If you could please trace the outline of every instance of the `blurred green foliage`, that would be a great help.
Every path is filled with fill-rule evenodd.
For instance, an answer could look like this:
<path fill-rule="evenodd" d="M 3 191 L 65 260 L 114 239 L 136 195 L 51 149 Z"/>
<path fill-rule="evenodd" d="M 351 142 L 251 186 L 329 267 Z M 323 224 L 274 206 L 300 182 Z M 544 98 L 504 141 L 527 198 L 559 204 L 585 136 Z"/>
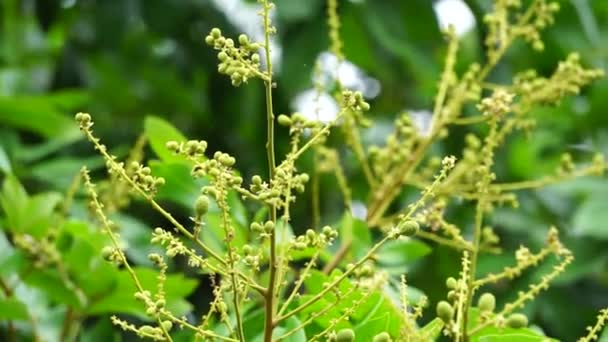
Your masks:
<path fill-rule="evenodd" d="M 211 150 L 221 149 L 239 157 L 239 168 L 245 177 L 265 171 L 263 86 L 256 84 L 235 89 L 215 71 L 215 56 L 201 41 L 211 27 L 224 27 L 229 34 L 255 29 L 255 10 L 247 11 L 253 1 L 191 0 L 3 0 L 0 5 L 0 166 L 3 182 L 1 194 L 0 277 L 11 283 L 20 279 L 24 285 L 13 288 L 22 302 L 0 296 L 0 320 L 24 321 L 29 307 L 41 308 L 40 334 L 52 339 L 58 336 L 66 308 L 50 304 L 67 303 L 79 309 L 85 300 L 87 318 L 81 331 L 82 341 L 119 339 L 110 329 L 107 312 L 138 314 L 140 309 L 131 296 L 120 297 L 122 287 L 132 287 L 125 274 L 93 258 L 106 239 L 86 226 L 84 201 L 78 199 L 69 220 L 63 220 L 52 210 L 83 165 L 98 171 L 104 165 L 100 158 L 92 157 L 87 144 L 74 144 L 81 137 L 71 118 L 76 111 L 85 110 L 96 115 L 96 130 L 118 156 L 125 156 L 142 131 L 151 142 L 147 157 L 159 159 L 153 171 L 169 180 L 159 196 L 186 220 L 200 184 L 190 179 L 188 166 L 161 151 L 165 141 L 181 137 L 166 121 L 188 137 L 208 140 Z M 577 260 L 550 290 L 524 309 L 530 318 L 550 335 L 571 342 L 593 321 L 597 310 L 608 305 L 608 183 L 605 178 L 582 179 L 540 190 L 520 193 L 521 209 L 498 208 L 492 220 L 508 251 L 524 243 L 531 248 L 541 246 L 548 227 L 555 223 Z M 372 102 L 372 117 L 386 127 L 404 109 L 430 109 L 446 47 L 430 0 L 339 1 L 346 59 L 380 82 L 381 91 Z M 608 153 L 608 79 L 595 82 L 579 96 L 562 102 L 559 106 L 535 110 L 540 126 L 531 136 L 519 135 L 499 151 L 497 174 L 505 180 L 535 179 L 555 168 L 561 152 L 571 152 L 576 158 L 587 159 L 593 151 Z M 511 49 L 490 79 L 498 84 L 513 72 L 533 68 L 546 75 L 571 51 L 579 51 L 586 65 L 607 69 L 608 61 L 608 2 L 601 0 L 564 0 L 555 25 L 544 36 L 546 51 L 539 53 L 522 44 Z M 312 76 L 317 56 L 327 48 L 325 3 L 321 0 L 296 1 L 277 0 L 278 42 L 280 52 L 275 99 L 277 112 L 291 112 L 291 99 L 312 86 Z M 412 241 L 411 246 L 392 245 L 382 251 L 379 261 L 397 273 L 408 271 L 408 284 L 425 290 L 433 303 L 446 291 L 442 281 L 459 270 L 459 257 L 452 251 Z M 34 227 L 43 235 L 51 222 L 55 227 L 66 272 L 31 272 L 31 260 L 15 249 L 6 232 Z M 113 218 L 123 227 L 131 259 L 146 266 L 148 228 L 163 221 L 136 202 L 130 213 Z M 169 280 L 167 291 L 185 314 L 193 304 L 208 296 L 205 283 L 176 276 Z M 460 55 L 461 66 L 483 58 L 482 32 L 478 26 L 465 35 Z M 332 223 L 342 216 L 338 193 L 323 193 L 324 218 Z M 510 298 L 543 273 L 543 268 L 529 272 L 510 287 L 492 289 Z M 481 273 L 507 265 L 511 256 L 485 256 L 480 262 Z M 445 144 L 435 148 L 438 155 L 460 150 L 463 132 L 455 131 Z M 479 23 L 492 1 L 466 0 Z M 348 178 L 363 180 L 352 167 L 355 157 L 346 153 L 344 161 Z M 249 213 L 236 197 L 232 206 L 242 206 L 240 224 L 246 227 Z M 470 222 L 470 213 L 451 213 L 455 224 Z M 375 142 L 383 131 L 371 130 L 365 137 Z M 306 221 L 310 210 L 304 205 L 296 215 Z M 71 277 L 81 288 L 76 292 L 63 277 Z M 142 268 L 140 277 L 152 283 L 156 280 Z M 280 141 L 286 141 L 286 132 L 278 132 Z M 227 11 L 232 2 L 240 5 Z M 242 21 L 252 14 L 251 23 Z"/>

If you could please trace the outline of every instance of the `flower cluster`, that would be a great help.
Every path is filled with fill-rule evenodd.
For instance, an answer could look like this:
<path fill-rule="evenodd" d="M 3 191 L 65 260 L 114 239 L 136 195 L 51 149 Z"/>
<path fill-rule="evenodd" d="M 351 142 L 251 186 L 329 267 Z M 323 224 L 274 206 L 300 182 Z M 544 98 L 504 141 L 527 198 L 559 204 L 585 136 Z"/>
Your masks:
<path fill-rule="evenodd" d="M 248 79 L 258 77 L 265 80 L 268 77 L 260 71 L 260 56 L 257 52 L 261 47 L 260 43 L 251 42 L 247 35 L 241 34 L 238 38 L 238 48 L 235 44 L 234 40 L 223 36 L 220 29 L 214 28 L 205 38 L 205 43 L 219 51 L 217 55 L 220 62 L 217 71 L 230 77 L 233 86 L 239 86 L 243 83 L 247 83 Z"/>

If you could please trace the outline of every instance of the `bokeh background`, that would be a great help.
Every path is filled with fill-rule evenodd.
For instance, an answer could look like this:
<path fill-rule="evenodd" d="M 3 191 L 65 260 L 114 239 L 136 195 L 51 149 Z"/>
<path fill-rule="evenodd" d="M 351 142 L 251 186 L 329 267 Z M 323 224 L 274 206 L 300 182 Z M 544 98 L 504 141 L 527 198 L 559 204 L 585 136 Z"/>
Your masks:
<path fill-rule="evenodd" d="M 5 173 L 14 173 L 30 194 L 51 190 L 64 192 L 83 163 L 101 175 L 103 164 L 83 140 L 71 118 L 76 111 L 87 111 L 94 115 L 96 132 L 117 155 L 124 156 L 144 129 L 144 117 L 151 115 L 165 118 L 189 137 L 208 140 L 211 150 L 222 150 L 237 156 L 239 168 L 245 177 L 265 172 L 265 117 L 263 85 L 257 81 L 235 89 L 217 70 L 215 53 L 202 42 L 211 27 L 220 27 L 229 37 L 244 32 L 257 39 L 261 33 L 255 0 L 1 0 L 0 11 L 0 165 Z M 422 122 L 427 122 L 447 46 L 439 28 L 453 22 L 462 40 L 457 69 L 462 70 L 472 61 L 483 61 L 483 13 L 490 9 L 492 1 L 480 0 L 340 0 L 339 5 L 346 62 L 336 72 L 344 85 L 362 91 L 373 107 L 369 115 L 378 125 L 364 133 L 365 143 L 380 143 L 389 130 L 396 115 L 407 109 Z M 573 250 L 577 260 L 549 291 L 524 310 L 547 334 L 572 342 L 594 319 L 597 309 L 608 305 L 608 182 L 602 177 L 580 179 L 541 190 L 520 192 L 520 209 L 498 208 L 491 219 L 508 252 L 523 244 L 539 249 L 550 224 L 558 227 L 567 245 Z M 516 135 L 498 154 L 497 173 L 502 180 L 534 179 L 553 171 L 562 152 L 570 152 L 577 161 L 589 160 L 594 152 L 608 153 L 608 79 L 595 82 L 578 96 L 563 101 L 559 106 L 533 110 L 539 126 L 530 136 Z M 278 30 L 273 42 L 276 73 L 275 109 L 277 113 L 312 112 L 314 67 L 319 64 L 320 77 L 330 77 L 336 70 L 336 60 L 327 50 L 326 2 L 322 0 L 276 0 L 275 22 Z M 512 73 L 532 68 L 547 76 L 568 53 L 578 50 L 586 67 L 608 68 L 608 0 L 562 0 L 556 24 L 544 32 L 545 51 L 537 53 L 524 43 L 515 44 L 490 78 L 494 83 L 507 82 Z M 440 247 L 430 254 L 407 267 L 409 284 L 424 289 L 433 303 L 445 294 L 444 279 L 458 271 L 458 254 Z M 331 222 L 342 215 L 340 193 L 330 186 L 334 181 L 328 175 L 323 196 L 324 222 Z M 344 151 L 343 164 L 354 188 L 354 199 L 365 202 L 365 186 L 351 154 Z M 539 269 L 510 284 L 493 290 L 509 298 L 548 269 Z M 156 224 L 159 218 L 149 214 L 144 205 L 135 203 L 128 213 L 147 227 Z M 455 131 L 444 146 L 435 146 L 433 154 L 458 153 L 464 132 Z M 508 264 L 513 256 L 482 258 L 481 273 Z M 334 115 L 335 104 L 330 96 L 322 96 L 322 120 Z M 310 223 L 307 200 L 296 211 L 297 218 Z M 286 131 L 278 131 L 278 154 L 285 152 Z M 172 209 L 187 218 L 190 209 L 175 204 Z M 470 216 L 455 216 L 454 220 L 465 225 Z M 203 296 L 207 289 L 202 285 L 192 297 Z M 309 159 L 300 168 L 311 169 Z M 9 249 L 0 250 L 5 259 Z"/>

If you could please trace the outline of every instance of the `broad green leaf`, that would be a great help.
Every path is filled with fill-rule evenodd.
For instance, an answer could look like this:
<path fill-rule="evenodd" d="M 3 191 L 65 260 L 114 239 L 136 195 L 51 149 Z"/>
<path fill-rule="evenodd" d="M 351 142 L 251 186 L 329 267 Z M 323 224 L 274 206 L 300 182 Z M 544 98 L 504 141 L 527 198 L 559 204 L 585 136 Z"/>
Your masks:
<path fill-rule="evenodd" d="M 369 228 L 365 222 L 359 219 L 353 218 L 349 212 L 346 212 L 343 216 L 340 228 L 340 237 L 343 242 L 350 241 L 351 243 L 351 248 L 353 259 L 359 259 L 368 251 L 372 244 L 372 240 Z"/>
<path fill-rule="evenodd" d="M 378 262 L 383 265 L 393 266 L 398 265 L 398 266 L 407 267 L 407 265 L 423 257 L 431 252 L 431 249 L 428 245 L 421 241 L 413 239 L 400 239 L 387 242 L 380 250 L 378 253 Z"/>
<path fill-rule="evenodd" d="M 26 211 L 29 199 L 25 189 L 14 175 L 9 175 L 4 180 L 1 193 L 0 194 L 0 204 L 6 217 L 5 226 L 8 230 L 15 231 L 19 229 L 20 224 L 25 218 L 27 214 Z"/>
<path fill-rule="evenodd" d="M 187 139 L 181 132 L 168 122 L 161 118 L 153 116 L 147 116 L 144 123 L 144 128 L 146 136 L 154 153 L 163 161 L 177 161 L 184 162 L 183 158 L 175 155 L 166 148 L 166 143 L 169 141 L 185 142 Z"/>
<path fill-rule="evenodd" d="M 257 342 L 262 342 L 264 335 L 264 310 L 259 309 L 250 312 L 244 317 L 243 324 L 244 332 L 246 341 Z M 277 339 L 287 333 L 300 326 L 301 322 L 296 317 L 292 316 L 277 326 L 273 332 L 273 338 Z M 284 341 L 305 342 L 307 339 L 304 329 L 294 330 L 294 333 L 286 337 Z"/>
<path fill-rule="evenodd" d="M 116 287 L 111 293 L 92 304 L 88 309 L 88 314 L 115 313 L 133 314 L 143 319 L 150 319 L 146 316 L 143 304 L 135 299 L 133 295 L 137 290 L 133 280 L 127 271 L 121 269 L 117 278 L 118 282 Z M 167 308 L 179 316 L 187 313 L 191 310 L 191 305 L 183 299 L 190 294 L 195 288 L 197 284 L 196 280 L 187 278 L 182 274 L 169 274 L 165 284 L 165 295 L 167 302 Z M 135 272 L 143 288 L 153 293 L 156 291 L 158 282 L 157 278 L 158 272 L 155 270 L 143 268 L 134 268 Z"/>
<path fill-rule="evenodd" d="M 282 0 L 278 0 L 276 3 L 278 15 L 281 20 L 288 21 L 296 21 L 306 19 L 311 16 L 315 15 L 319 9 L 323 5 L 323 1 L 319 0 L 299 1 Z"/>
<path fill-rule="evenodd" d="M 55 158 L 35 164 L 33 167 L 29 168 L 30 175 L 37 179 L 52 185 L 54 188 L 63 190 L 68 188 L 73 181 L 75 177 L 79 175 L 80 170 L 84 165 L 90 170 L 95 170 L 106 165 L 102 157 L 94 156 L 95 157 L 81 159 L 69 157 L 63 157 Z"/>
<path fill-rule="evenodd" d="M 605 194 L 599 194 L 591 197 L 580 206 L 574 215 L 573 222 L 572 233 L 578 236 L 584 236 L 604 240 L 608 240 L 608 212 L 606 204 L 606 198 Z"/>
<path fill-rule="evenodd" d="M 0 320 L 28 320 L 28 314 L 27 307 L 21 302 L 14 298 L 0 298 Z"/>
<path fill-rule="evenodd" d="M 66 114 L 44 96 L 33 96 L 26 96 L 0 97 L 0 123 L 33 132 L 41 135 L 47 138 L 60 137 L 73 141 L 80 138 L 80 132 L 70 116 Z"/>
<path fill-rule="evenodd" d="M 7 174 L 11 173 L 11 164 L 8 156 L 3 146 L 0 145 L 0 169 L 3 173 Z"/>
<path fill-rule="evenodd" d="M 429 341 L 433 341 L 439 337 L 444 326 L 444 322 L 439 318 L 435 318 L 435 319 L 428 323 L 423 327 L 419 331 L 424 338 Z"/>
<path fill-rule="evenodd" d="M 32 272 L 22 275 L 22 279 L 25 283 L 42 291 L 50 299 L 60 304 L 68 305 L 78 309 L 82 309 L 84 305 L 83 298 L 79 298 L 74 289 L 74 288 L 61 277 L 55 269 L 41 269 L 34 272 Z"/>
<path fill-rule="evenodd" d="M 194 179 L 191 175 L 191 168 L 182 162 L 172 162 L 150 161 L 149 164 L 155 176 L 164 178 L 166 183 L 158 190 L 157 199 L 168 200 L 178 204 L 185 208 L 192 208 L 196 199 L 200 194 L 200 190 L 207 182 L 203 179 Z"/>

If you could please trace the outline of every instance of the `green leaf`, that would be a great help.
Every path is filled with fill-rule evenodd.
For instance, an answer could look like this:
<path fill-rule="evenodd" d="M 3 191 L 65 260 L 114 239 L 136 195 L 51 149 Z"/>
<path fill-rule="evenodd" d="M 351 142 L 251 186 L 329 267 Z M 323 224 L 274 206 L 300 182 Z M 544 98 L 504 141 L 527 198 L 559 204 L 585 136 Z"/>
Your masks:
<path fill-rule="evenodd" d="M 50 299 L 58 303 L 72 306 L 78 309 L 82 309 L 84 304 L 83 299 L 78 297 L 75 291 L 54 269 L 43 269 L 28 273 L 22 276 L 23 281 L 30 286 L 40 289 Z"/>
<path fill-rule="evenodd" d="M 80 138 L 80 133 L 76 125 L 69 115 L 64 114 L 47 96 L 22 96 L 0 97 L 0 123 L 33 132 L 41 135 L 47 138 L 60 137 L 73 141 Z"/>
<path fill-rule="evenodd" d="M 343 242 L 347 241 L 351 241 L 351 249 L 354 260 L 363 257 L 372 244 L 372 240 L 369 228 L 365 222 L 359 219 L 353 218 L 349 212 L 346 212 L 343 216 L 340 228 L 340 236 Z"/>
<path fill-rule="evenodd" d="M 117 286 L 111 293 L 97 301 L 87 309 L 89 314 L 113 313 L 123 313 L 136 315 L 142 319 L 150 319 L 146 316 L 143 304 L 135 299 L 133 295 L 137 290 L 133 280 L 127 271 L 121 270 L 118 275 L 117 280 Z M 187 278 L 182 274 L 172 274 L 167 276 L 165 284 L 165 297 L 167 301 L 167 308 L 178 316 L 184 315 L 190 311 L 191 305 L 184 298 L 190 294 L 197 286 L 197 280 Z M 143 268 L 135 268 L 134 270 L 143 288 L 153 293 L 156 291 L 158 282 L 157 276 L 158 272 L 154 270 Z"/>
<path fill-rule="evenodd" d="M 159 158 L 164 161 L 175 161 L 184 162 L 184 158 L 175 155 L 165 147 L 168 141 L 185 142 L 187 139 L 181 132 L 168 122 L 161 118 L 153 116 L 147 116 L 144 123 L 144 130 L 152 149 Z"/>
<path fill-rule="evenodd" d="M 59 203 L 62 197 L 56 193 L 44 193 L 38 194 L 32 197 L 28 197 L 27 193 L 15 176 L 9 176 L 5 178 L 0 196 L 0 205 L 5 213 L 7 228 L 12 231 L 29 234 L 35 237 L 40 237 L 48 230 L 49 226 L 53 220 L 53 212 L 55 208 Z"/>
<path fill-rule="evenodd" d="M 578 236 L 583 236 L 595 238 L 597 239 L 608 240 L 608 210 L 606 210 L 606 199 L 604 194 L 600 195 L 598 194 L 591 197 L 580 206 L 574 215 L 572 233 Z"/>
<path fill-rule="evenodd" d="M 276 4 L 278 15 L 281 20 L 290 21 L 294 21 L 306 19 L 316 14 L 321 6 L 323 5 L 323 2 L 319 0 L 297 1 L 285 0 L 277 0 Z"/>
<path fill-rule="evenodd" d="M 380 250 L 378 253 L 378 260 L 380 264 L 391 266 L 405 266 L 429 254 L 432 250 L 428 245 L 421 241 L 413 239 L 401 239 L 387 242 Z"/>
<path fill-rule="evenodd" d="M 425 340 L 432 341 L 438 338 L 444 326 L 444 322 L 439 318 L 436 318 L 430 322 L 423 327 L 419 331 Z"/>
<path fill-rule="evenodd" d="M 247 313 L 243 321 L 243 328 L 246 341 L 257 342 L 262 342 L 264 334 L 264 311 L 260 309 Z M 301 322 L 300 320 L 293 316 L 284 321 L 273 330 L 273 338 L 277 339 L 286 333 L 300 326 Z M 285 339 L 285 341 L 302 342 L 308 341 L 304 329 L 299 329 Z"/>
<path fill-rule="evenodd" d="M 3 146 L 0 145 L 0 171 L 5 172 L 3 173 L 7 174 L 11 173 L 11 164 L 8 156 Z"/>
<path fill-rule="evenodd" d="M 152 169 L 154 176 L 165 178 L 165 184 L 159 190 L 157 196 L 158 199 L 168 200 L 180 205 L 185 208 L 192 208 L 193 204 L 200 193 L 200 189 L 208 182 L 203 179 L 195 179 L 191 176 L 190 167 L 182 162 L 172 162 L 150 161 L 149 165 Z"/>
<path fill-rule="evenodd" d="M 15 298 L 0 298 L 0 320 L 27 320 L 29 316 L 26 306 Z"/>

